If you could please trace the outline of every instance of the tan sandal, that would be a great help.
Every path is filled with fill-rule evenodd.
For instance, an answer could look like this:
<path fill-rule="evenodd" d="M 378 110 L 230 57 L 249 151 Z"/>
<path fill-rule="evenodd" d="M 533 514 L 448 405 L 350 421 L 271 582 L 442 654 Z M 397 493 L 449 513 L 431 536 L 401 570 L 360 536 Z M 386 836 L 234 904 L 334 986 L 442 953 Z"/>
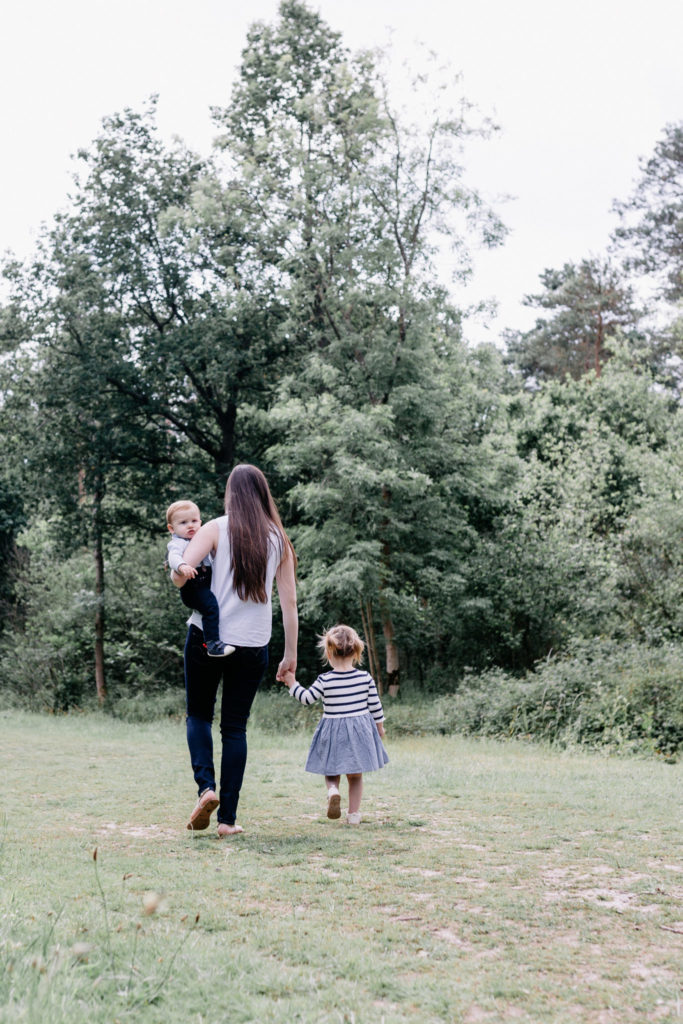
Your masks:
<path fill-rule="evenodd" d="M 340 792 L 333 788 L 328 791 L 327 814 L 328 819 L 339 819 L 341 815 L 340 802 Z"/>
<path fill-rule="evenodd" d="M 203 792 L 190 816 L 187 826 L 187 830 L 197 831 L 209 828 L 211 814 L 219 805 L 219 800 L 213 790 L 210 789 Z"/>

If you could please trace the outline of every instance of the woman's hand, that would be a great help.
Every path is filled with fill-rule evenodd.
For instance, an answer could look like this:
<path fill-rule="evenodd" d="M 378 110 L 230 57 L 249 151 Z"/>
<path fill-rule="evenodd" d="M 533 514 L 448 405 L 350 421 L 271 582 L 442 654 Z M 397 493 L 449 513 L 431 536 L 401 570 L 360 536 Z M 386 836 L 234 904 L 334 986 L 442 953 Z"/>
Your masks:
<path fill-rule="evenodd" d="M 283 673 L 283 677 L 280 681 L 291 690 L 291 689 L 296 683 L 294 672 L 290 671 L 286 671 Z"/>
<path fill-rule="evenodd" d="M 276 680 L 283 683 L 288 686 L 291 686 L 295 680 L 296 658 L 290 658 L 284 657 L 280 664 L 279 664 L 276 676 Z M 291 681 L 290 683 L 286 677 L 291 676 Z"/>

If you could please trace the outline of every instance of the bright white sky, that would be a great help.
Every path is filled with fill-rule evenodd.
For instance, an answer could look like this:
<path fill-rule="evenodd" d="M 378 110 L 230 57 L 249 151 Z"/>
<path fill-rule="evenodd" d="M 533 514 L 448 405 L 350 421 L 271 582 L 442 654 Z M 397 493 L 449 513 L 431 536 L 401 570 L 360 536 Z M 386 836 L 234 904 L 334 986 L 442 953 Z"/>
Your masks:
<path fill-rule="evenodd" d="M 649 156 L 666 123 L 683 119 L 683 4 L 678 0 L 577 0 L 571 4 L 540 0 L 481 0 L 465 3 L 431 0 L 312 0 L 312 4 L 352 49 L 385 44 L 391 36 L 396 60 L 417 54 L 415 43 L 424 43 L 464 73 L 463 93 L 503 127 L 499 139 L 476 147 L 467 161 L 469 182 L 490 197 L 506 193 L 516 197 L 499 208 L 511 232 L 502 250 L 477 253 L 474 281 L 459 297 L 464 304 L 496 296 L 501 311 L 489 327 L 472 323 L 467 332 L 471 340 L 497 339 L 502 327 L 527 328 L 535 314 L 521 305 L 523 295 L 537 290 L 539 273 L 546 267 L 603 253 L 616 220 L 610 210 L 612 199 L 628 197 L 638 173 L 638 156 Z M 151 93 L 160 93 L 160 123 L 165 135 L 178 134 L 192 147 L 207 154 L 213 134 L 208 107 L 226 105 L 248 26 L 255 19 L 275 20 L 278 0 L 117 0 L 29 0 L 5 5 L 0 48 L 0 128 L 4 157 L 0 170 L 0 248 L 28 255 L 39 225 L 64 204 L 70 181 L 70 155 L 97 135 L 101 117 L 127 106 L 140 108 Z"/>

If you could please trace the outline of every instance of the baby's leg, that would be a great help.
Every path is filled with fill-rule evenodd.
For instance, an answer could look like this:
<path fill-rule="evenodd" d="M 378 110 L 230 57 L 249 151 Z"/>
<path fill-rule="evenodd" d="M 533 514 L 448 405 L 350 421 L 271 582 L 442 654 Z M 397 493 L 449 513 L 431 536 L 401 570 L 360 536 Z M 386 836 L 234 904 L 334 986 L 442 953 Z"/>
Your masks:
<path fill-rule="evenodd" d="M 362 797 L 363 787 L 363 777 L 362 773 L 347 774 L 349 790 L 349 801 L 348 810 L 349 814 L 354 814 L 359 811 Z"/>
<path fill-rule="evenodd" d="M 211 590 L 209 585 L 195 586 L 194 605 L 195 609 L 199 611 L 202 616 L 202 628 L 205 643 L 210 644 L 220 641 L 219 628 L 219 620 L 220 612 L 216 597 Z"/>
<path fill-rule="evenodd" d="M 341 816 L 340 803 L 340 796 L 339 789 L 340 775 L 335 776 L 325 776 L 325 781 L 327 789 L 327 817 L 333 819 L 337 819 Z"/>

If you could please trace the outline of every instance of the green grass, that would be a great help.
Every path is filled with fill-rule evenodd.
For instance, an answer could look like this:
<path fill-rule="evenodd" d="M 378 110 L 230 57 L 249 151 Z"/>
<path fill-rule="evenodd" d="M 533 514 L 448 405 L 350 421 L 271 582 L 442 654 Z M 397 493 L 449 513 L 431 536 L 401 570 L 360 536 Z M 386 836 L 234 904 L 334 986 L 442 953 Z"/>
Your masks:
<path fill-rule="evenodd" d="M 195 798 L 181 723 L 136 725 L 95 716 L 51 718 L 11 712 L 0 716 L 0 758 L 2 785 L 0 841 L 0 1021 L 45 1023 L 116 1022 L 347 1022 L 361 1024 L 412 1022 L 593 1022 L 599 1024 L 683 1021 L 683 947 L 682 766 L 582 753 L 559 753 L 528 745 L 436 737 L 389 739 L 390 766 L 367 778 L 361 827 L 326 820 L 323 784 L 302 771 L 308 736 L 253 733 L 239 817 L 247 832 L 235 840 L 219 842 L 213 830 L 193 836 L 183 827 Z"/>

